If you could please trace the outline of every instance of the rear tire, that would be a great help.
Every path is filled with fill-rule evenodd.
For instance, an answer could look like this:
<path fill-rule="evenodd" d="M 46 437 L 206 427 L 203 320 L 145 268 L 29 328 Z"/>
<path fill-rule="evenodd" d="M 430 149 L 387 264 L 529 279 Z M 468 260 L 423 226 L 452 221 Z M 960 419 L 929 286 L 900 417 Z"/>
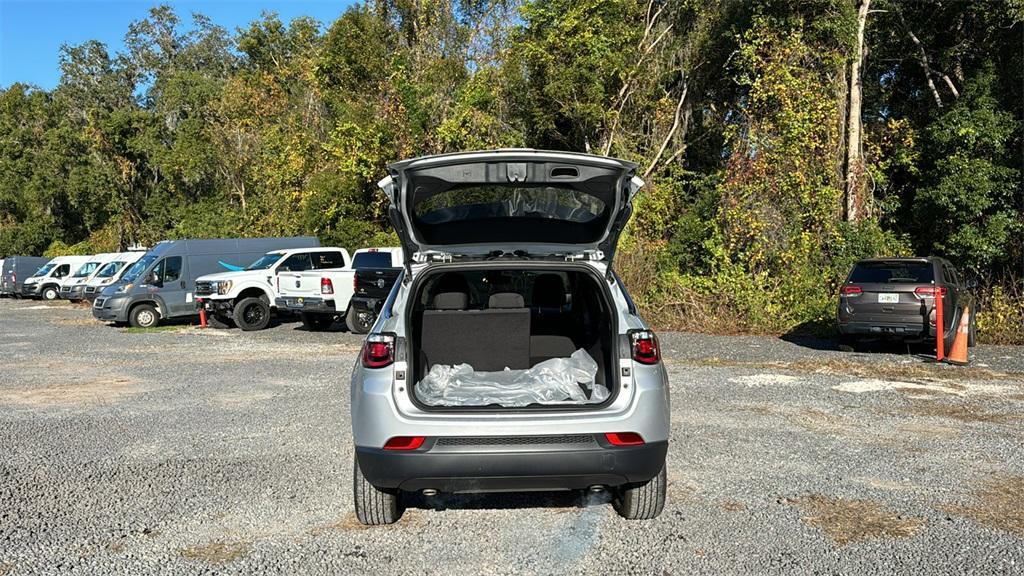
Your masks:
<path fill-rule="evenodd" d="M 52 286 L 48 286 L 43 288 L 42 295 L 42 300 L 52 301 L 57 299 L 59 295 L 58 289 Z"/>
<path fill-rule="evenodd" d="M 129 322 L 130 326 L 138 328 L 151 328 L 155 327 L 159 324 L 160 316 L 158 311 L 154 306 L 147 304 L 141 304 L 132 309 L 129 315 Z"/>
<path fill-rule="evenodd" d="M 366 334 L 372 329 L 373 323 L 372 319 L 368 322 L 360 319 L 360 315 L 355 308 L 350 307 L 346 316 L 345 322 L 350 332 L 360 334 Z"/>
<path fill-rule="evenodd" d="M 263 298 L 255 297 L 249 297 L 243 299 L 235 305 L 233 313 L 233 318 L 236 325 L 244 331 L 253 331 L 265 329 L 269 324 L 271 317 L 271 311 L 269 305 Z"/>
<path fill-rule="evenodd" d="M 386 492 L 370 484 L 363 475 L 358 464 L 358 459 L 354 457 L 353 462 L 353 496 L 356 515 L 359 522 L 365 525 L 382 525 L 391 524 L 400 519 L 403 510 L 400 504 L 400 496 L 398 492 Z"/>
<path fill-rule="evenodd" d="M 643 484 L 626 486 L 619 489 L 617 495 L 613 501 L 613 507 L 621 517 L 632 520 L 647 520 L 656 518 L 663 510 L 666 499 L 666 487 L 667 481 L 665 464 L 654 478 Z"/>
<path fill-rule="evenodd" d="M 302 312 L 300 316 L 303 325 L 307 330 L 314 331 L 323 331 L 329 329 L 334 322 L 334 318 L 332 315 Z"/>
<path fill-rule="evenodd" d="M 847 334 L 840 334 L 838 341 L 838 350 L 845 352 L 856 352 L 858 348 L 858 341 L 855 336 Z"/>

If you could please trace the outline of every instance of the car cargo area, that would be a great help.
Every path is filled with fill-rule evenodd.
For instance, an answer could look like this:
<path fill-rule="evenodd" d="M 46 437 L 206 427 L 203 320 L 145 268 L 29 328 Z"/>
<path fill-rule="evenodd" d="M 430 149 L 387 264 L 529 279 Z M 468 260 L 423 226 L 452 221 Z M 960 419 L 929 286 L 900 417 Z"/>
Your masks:
<path fill-rule="evenodd" d="M 615 315 L 609 306 L 600 278 L 582 267 L 559 269 L 471 269 L 438 271 L 422 279 L 411 312 L 411 362 L 416 384 L 411 391 L 414 402 L 425 409 L 482 408 L 598 407 L 607 403 L 615 394 L 613 363 Z"/>

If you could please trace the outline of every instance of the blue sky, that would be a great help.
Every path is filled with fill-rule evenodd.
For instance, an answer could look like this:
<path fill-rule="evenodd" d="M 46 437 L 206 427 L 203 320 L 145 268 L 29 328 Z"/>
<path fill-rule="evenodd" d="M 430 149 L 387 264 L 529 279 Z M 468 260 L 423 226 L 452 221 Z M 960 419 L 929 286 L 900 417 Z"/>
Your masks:
<path fill-rule="evenodd" d="M 149 8 L 160 3 L 172 4 L 185 23 L 191 23 L 190 14 L 199 11 L 230 31 L 260 17 L 263 11 L 276 11 L 285 23 L 298 16 L 309 15 L 329 26 L 354 0 L 287 0 L 265 1 L 225 0 L 195 1 L 113 0 L 0 0 L 0 87 L 6 87 L 15 82 L 34 84 L 45 89 L 53 89 L 59 81 L 59 51 L 62 44 L 75 45 L 94 38 L 105 43 L 111 53 L 122 50 L 124 36 L 130 22 L 144 18 Z"/>

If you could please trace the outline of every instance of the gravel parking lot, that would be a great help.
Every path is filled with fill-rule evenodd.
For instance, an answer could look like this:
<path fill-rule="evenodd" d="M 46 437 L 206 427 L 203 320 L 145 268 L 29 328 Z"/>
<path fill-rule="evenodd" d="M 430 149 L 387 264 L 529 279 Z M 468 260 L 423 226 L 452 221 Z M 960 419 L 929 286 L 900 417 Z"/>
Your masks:
<path fill-rule="evenodd" d="M 667 509 L 651 522 L 622 521 L 601 498 L 564 494 L 443 496 L 414 503 L 397 526 L 360 527 L 352 510 L 348 380 L 361 338 L 343 332 L 311 333 L 290 322 L 259 333 L 178 327 L 142 333 L 96 323 L 85 307 L 0 299 L 0 575 L 39 573 L 217 573 L 446 574 L 928 573 L 1021 574 L 1024 568 L 1024 357 L 1018 347 L 978 347 L 972 367 L 936 366 L 895 348 L 844 354 L 825 341 L 664 334 L 661 341 L 672 381 L 672 428 Z"/>

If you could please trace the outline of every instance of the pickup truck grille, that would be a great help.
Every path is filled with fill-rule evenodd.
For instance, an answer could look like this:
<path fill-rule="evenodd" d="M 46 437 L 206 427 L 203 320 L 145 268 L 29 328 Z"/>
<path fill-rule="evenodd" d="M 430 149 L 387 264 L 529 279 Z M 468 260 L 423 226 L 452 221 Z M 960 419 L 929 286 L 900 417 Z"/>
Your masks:
<path fill-rule="evenodd" d="M 95 286 L 88 286 L 85 288 L 85 292 L 90 294 L 95 292 L 96 288 Z"/>
<path fill-rule="evenodd" d="M 215 293 L 214 283 L 207 281 L 197 282 L 196 284 L 195 295 L 200 296 L 211 295 Z"/>
<path fill-rule="evenodd" d="M 72 291 L 72 287 L 70 286 L 64 286 L 61 288 L 61 292 L 68 293 L 69 293 Z"/>

